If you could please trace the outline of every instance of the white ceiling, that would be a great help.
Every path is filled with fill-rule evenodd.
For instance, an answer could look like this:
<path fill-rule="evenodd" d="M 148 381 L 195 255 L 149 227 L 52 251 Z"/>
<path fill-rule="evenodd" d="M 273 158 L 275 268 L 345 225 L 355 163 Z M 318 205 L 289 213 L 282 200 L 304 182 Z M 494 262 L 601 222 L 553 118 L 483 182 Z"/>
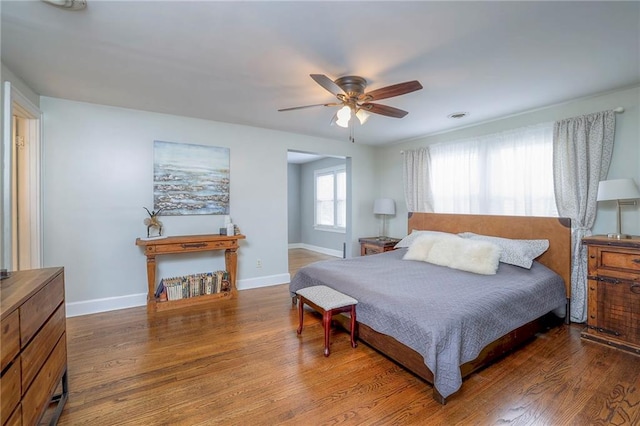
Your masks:
<path fill-rule="evenodd" d="M 103 1 L 89 0 L 87 9 L 70 13 L 39 1 L 1 1 L 1 61 L 40 95 L 241 124 L 348 141 L 348 131 L 329 124 L 336 108 L 320 107 L 280 113 L 279 108 L 329 102 L 336 99 L 308 76 L 316 72 L 334 79 L 344 75 L 361 75 L 369 81 L 369 90 L 417 78 L 425 89 L 378 102 L 409 111 L 402 120 L 374 114 L 364 126 L 355 125 L 356 143 L 379 145 L 409 139 L 640 83 L 640 2 L 399 2 L 371 2 Z M 447 115 L 463 110 L 471 114 L 463 120 L 447 119 Z"/>
<path fill-rule="evenodd" d="M 314 161 L 325 158 L 327 156 L 317 154 L 294 151 L 289 150 L 287 154 L 288 163 L 297 164 L 302 164 Z"/>

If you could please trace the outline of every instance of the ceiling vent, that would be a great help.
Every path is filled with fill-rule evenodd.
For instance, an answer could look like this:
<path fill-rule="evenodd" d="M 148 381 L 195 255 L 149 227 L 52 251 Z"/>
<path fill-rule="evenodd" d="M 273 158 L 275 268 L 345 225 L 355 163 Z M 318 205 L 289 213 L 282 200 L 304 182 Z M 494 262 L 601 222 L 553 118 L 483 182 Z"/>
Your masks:
<path fill-rule="evenodd" d="M 461 119 L 466 117 L 470 114 L 467 112 L 458 112 L 450 114 L 447 117 L 451 119 Z"/>

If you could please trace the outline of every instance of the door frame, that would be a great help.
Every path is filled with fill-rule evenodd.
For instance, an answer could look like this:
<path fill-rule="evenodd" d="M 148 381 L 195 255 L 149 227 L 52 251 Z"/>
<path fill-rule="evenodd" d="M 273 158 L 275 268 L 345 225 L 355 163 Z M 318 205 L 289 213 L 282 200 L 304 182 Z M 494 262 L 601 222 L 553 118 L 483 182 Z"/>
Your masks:
<path fill-rule="evenodd" d="M 352 190 L 352 160 L 351 156 L 336 154 L 330 154 L 303 150 L 292 148 L 288 148 L 287 153 L 307 154 L 311 156 L 318 156 L 317 160 L 329 157 L 342 159 L 345 161 L 346 177 L 346 194 L 347 198 L 346 203 L 346 222 L 342 252 L 342 257 L 351 258 L 353 253 L 351 240 L 353 231 L 352 208 L 353 195 Z M 287 202 L 288 204 L 290 195 L 287 190 Z M 291 178 L 287 173 L 287 179 Z M 289 163 L 287 160 L 287 167 Z M 286 210 L 288 213 L 288 208 Z"/>
<path fill-rule="evenodd" d="M 41 175 L 42 139 L 42 111 L 7 81 L 4 81 L 2 153 L 2 175 L 0 179 L 2 194 L 2 219 L 1 264 L 3 269 L 14 270 L 17 261 L 14 257 L 14 246 L 17 242 L 14 227 L 14 212 L 13 204 L 15 199 L 13 178 L 14 174 L 15 160 L 13 150 L 14 121 L 13 116 L 17 116 L 26 121 L 25 130 L 25 138 L 28 144 L 28 172 L 25 176 L 28 180 L 28 194 L 26 198 L 29 205 L 28 219 L 30 234 L 30 268 L 35 269 L 43 266 L 42 185 Z"/>

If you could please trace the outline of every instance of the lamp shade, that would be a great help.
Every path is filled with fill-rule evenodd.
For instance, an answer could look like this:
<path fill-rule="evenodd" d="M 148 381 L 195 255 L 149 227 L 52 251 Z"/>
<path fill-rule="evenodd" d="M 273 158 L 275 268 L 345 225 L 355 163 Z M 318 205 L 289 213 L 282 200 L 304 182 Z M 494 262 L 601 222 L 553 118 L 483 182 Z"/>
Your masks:
<path fill-rule="evenodd" d="M 393 215 L 395 214 L 395 203 L 393 199 L 387 198 L 379 198 L 374 201 L 374 214 L 378 214 Z"/>
<path fill-rule="evenodd" d="M 629 178 L 617 179 L 601 181 L 599 183 L 597 197 L 597 201 L 618 200 L 640 199 L 640 192 L 633 179 Z"/>

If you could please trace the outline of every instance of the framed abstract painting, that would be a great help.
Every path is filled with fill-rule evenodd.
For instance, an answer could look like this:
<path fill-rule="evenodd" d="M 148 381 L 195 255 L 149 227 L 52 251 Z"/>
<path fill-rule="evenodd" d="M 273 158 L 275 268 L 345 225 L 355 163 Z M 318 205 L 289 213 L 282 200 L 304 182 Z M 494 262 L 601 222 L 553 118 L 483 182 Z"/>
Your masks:
<path fill-rule="evenodd" d="M 225 215 L 229 214 L 230 148 L 159 141 L 154 141 L 154 163 L 153 178 L 154 210 L 161 210 L 163 215 Z"/>

